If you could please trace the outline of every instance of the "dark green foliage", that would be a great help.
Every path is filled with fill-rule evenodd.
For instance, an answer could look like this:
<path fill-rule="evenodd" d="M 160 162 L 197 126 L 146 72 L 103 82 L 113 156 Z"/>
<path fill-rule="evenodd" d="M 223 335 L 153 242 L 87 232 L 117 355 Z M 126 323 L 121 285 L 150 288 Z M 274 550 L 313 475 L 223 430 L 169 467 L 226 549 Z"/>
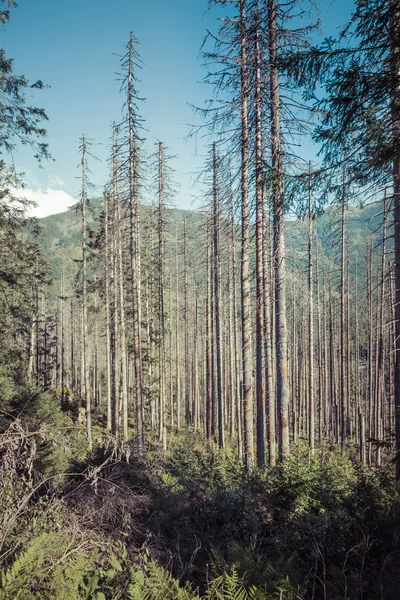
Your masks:
<path fill-rule="evenodd" d="M 24 76 L 16 75 L 13 71 L 13 61 L 6 56 L 4 49 L 0 49 L 0 91 L 2 99 L 2 104 L 0 114 L 0 155 L 14 149 L 16 142 L 24 144 L 31 144 L 39 160 L 48 156 L 47 144 L 39 140 L 47 133 L 41 125 L 42 121 L 47 119 L 46 112 L 42 109 L 26 105 L 26 94 L 28 90 L 44 88 L 43 82 L 39 80 L 30 85 Z M 0 23 L 4 25 L 10 20 L 10 7 L 16 7 L 17 3 L 13 0 L 0 0 Z M 0 160 L 0 171 L 4 170 L 4 160 Z M 8 6 L 5 11 L 3 6 Z"/>
<path fill-rule="evenodd" d="M 38 160 L 48 157 L 47 144 L 42 141 L 46 133 L 41 124 L 47 117 L 44 110 L 27 104 L 27 95 L 32 95 L 32 90 L 42 89 L 45 85 L 39 80 L 30 85 L 24 76 L 16 75 L 13 70 L 13 61 L 6 56 L 4 49 L 0 49 L 0 93 L 1 97 L 0 118 L 0 337 L 2 341 L 0 352 L 0 365 L 7 365 L 10 373 L 17 382 L 22 383 L 27 371 L 26 359 L 33 317 L 35 292 L 46 281 L 46 269 L 36 241 L 38 228 L 35 220 L 27 216 L 26 210 L 29 204 L 23 197 L 22 185 L 15 168 L 13 156 L 9 167 L 6 160 L 19 143 L 31 146 Z M 14 0 L 0 0 L 0 23 L 4 25 L 10 20 L 10 8 L 18 6 Z M 13 191 L 20 188 L 18 198 Z"/>
<path fill-rule="evenodd" d="M 200 584 L 204 571 L 204 561 L 209 562 L 210 547 L 218 568 L 228 569 L 233 565 L 247 584 L 260 587 L 273 594 L 279 586 L 285 586 L 301 598 L 309 598 L 315 589 L 315 597 L 322 597 L 323 587 L 330 591 L 330 597 L 341 598 L 346 585 L 351 598 L 358 598 L 362 588 L 366 597 L 375 598 L 376 583 L 381 576 L 385 582 L 386 597 L 395 599 L 400 586 L 400 571 L 396 563 L 400 557 L 400 511 L 399 494 L 388 467 L 375 473 L 361 468 L 342 455 L 339 449 L 324 447 L 312 458 L 306 445 L 297 447 L 286 464 L 273 470 L 246 475 L 235 460 L 214 447 L 207 448 L 191 438 L 173 449 L 166 465 L 168 473 L 165 478 L 167 496 L 158 515 L 152 518 L 154 530 L 168 540 L 168 548 L 179 557 L 177 575 L 184 564 L 185 578 L 192 569 L 190 578 Z"/>
<path fill-rule="evenodd" d="M 23 202 L 17 201 L 10 197 L 7 187 L 8 183 L 2 179 L 0 174 L 0 334 L 2 341 L 0 352 L 0 364 L 14 368 L 15 376 L 21 379 L 26 371 L 26 362 L 27 348 L 34 312 L 35 289 L 41 286 L 46 280 L 46 269 L 36 241 L 28 241 L 21 235 L 21 228 L 30 229 L 33 236 L 35 229 L 35 222 L 25 217 L 25 206 Z"/>
<path fill-rule="evenodd" d="M 61 476 L 69 467 L 72 461 L 86 456 L 87 450 L 84 431 L 75 425 L 70 416 L 61 410 L 60 403 L 56 396 L 53 392 L 42 393 L 34 386 L 23 388 L 16 388 L 10 378 L 0 378 L 0 387 L 8 392 L 8 398 L 2 395 L 2 409 L 1 428 L 2 432 L 17 418 L 24 428 L 28 429 L 35 438 L 37 450 L 35 457 L 35 468 L 45 477 Z"/>
<path fill-rule="evenodd" d="M 314 98 L 321 117 L 321 122 L 315 130 L 315 139 L 321 143 L 326 165 L 340 166 L 346 154 L 346 168 L 350 180 L 357 183 L 361 188 L 370 185 L 378 189 L 392 179 L 392 160 L 399 155 L 398 140 L 393 139 L 391 124 L 392 93 L 395 82 L 390 48 L 398 45 L 398 39 L 394 39 L 390 21 L 396 10 L 396 3 L 385 0 L 357 0 L 349 23 L 343 27 L 337 39 L 327 38 L 321 46 L 294 53 L 286 58 L 283 66 L 296 83 L 304 87 L 306 98 Z"/>
<path fill-rule="evenodd" d="M 0 437 L 1 515 L 0 529 L 2 549 L 0 598 L 71 598 L 120 599 L 217 598 L 306 600 L 328 598 L 374 599 L 381 596 L 389 600 L 396 600 L 400 586 L 400 496 L 388 465 L 374 472 L 353 463 L 334 447 L 321 447 L 312 458 L 305 444 L 295 447 L 286 465 L 247 475 L 228 447 L 226 453 L 206 442 L 200 434 L 183 434 L 175 439 L 163 463 L 133 456 L 129 464 L 118 459 L 123 448 L 96 449 L 89 461 L 70 465 L 74 473 L 50 488 L 31 467 L 45 464 L 45 454 L 54 452 L 51 445 L 40 447 L 40 434 L 30 435 L 18 420 Z M 40 410 L 32 405 L 25 418 L 35 430 L 42 418 L 50 421 L 51 400 L 47 395 Z M 53 445 L 70 443 L 71 430 L 60 430 L 60 438 L 52 437 Z M 58 426 L 55 416 L 47 432 Z"/>

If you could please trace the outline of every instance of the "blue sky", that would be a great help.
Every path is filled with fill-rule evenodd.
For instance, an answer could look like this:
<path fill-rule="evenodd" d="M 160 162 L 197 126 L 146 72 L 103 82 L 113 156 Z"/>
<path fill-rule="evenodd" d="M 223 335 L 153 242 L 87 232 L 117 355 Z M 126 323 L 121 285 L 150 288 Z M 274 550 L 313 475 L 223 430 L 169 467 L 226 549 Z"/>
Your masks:
<path fill-rule="evenodd" d="M 70 0 L 66 2 L 51 0 L 19 0 L 19 7 L 13 11 L 9 25 L 0 33 L 7 55 L 14 58 L 14 69 L 32 81 L 41 79 L 51 87 L 34 95 L 31 102 L 46 109 L 49 119 L 47 126 L 50 150 L 55 160 L 38 167 L 28 150 L 24 149 L 15 155 L 15 163 L 25 174 L 27 188 L 26 196 L 39 202 L 38 216 L 62 211 L 79 192 L 78 152 L 79 138 L 84 131 L 95 144 L 92 151 L 102 162 L 91 164 L 93 182 L 102 187 L 108 178 L 107 158 L 111 123 L 120 119 L 123 99 L 120 93 L 116 73 L 119 67 L 117 54 L 123 54 L 131 29 L 140 42 L 139 50 L 144 66 L 140 74 L 139 92 L 146 100 L 140 108 L 145 119 L 147 146 L 157 139 L 163 140 L 178 157 L 174 165 L 181 188 L 176 201 L 180 207 L 189 208 L 197 190 L 193 185 L 193 175 L 202 165 L 204 147 L 201 141 L 197 148 L 193 141 L 185 141 L 189 124 L 195 120 L 190 104 L 203 105 L 211 90 L 200 82 L 205 73 L 199 55 L 201 44 L 207 29 L 216 31 L 221 10 L 207 11 L 207 0 L 113 0 Z M 338 26 L 348 19 L 352 3 L 345 0 L 321 0 L 320 16 L 323 22 L 323 36 L 334 35 Z"/>

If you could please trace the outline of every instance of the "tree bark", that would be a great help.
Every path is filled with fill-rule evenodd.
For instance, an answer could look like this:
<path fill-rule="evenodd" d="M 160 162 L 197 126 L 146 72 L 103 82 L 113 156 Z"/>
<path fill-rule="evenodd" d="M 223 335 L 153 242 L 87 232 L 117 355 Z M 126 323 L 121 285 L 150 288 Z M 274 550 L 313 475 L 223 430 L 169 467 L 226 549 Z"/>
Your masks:
<path fill-rule="evenodd" d="M 275 295 L 276 339 L 277 401 L 279 424 L 279 457 L 283 462 L 289 455 L 290 450 L 289 431 L 289 392 L 287 358 L 287 329 L 286 306 L 286 281 L 285 258 L 283 177 L 282 149 L 280 119 L 280 104 L 279 77 L 277 61 L 277 12 L 275 0 L 268 0 L 268 20 L 270 63 L 270 89 L 271 123 L 272 178 L 274 242 Z"/>
<path fill-rule="evenodd" d="M 241 284 L 242 316 L 242 350 L 243 372 L 243 400 L 244 422 L 244 458 L 246 469 L 251 470 L 254 465 L 253 403 L 252 360 L 251 335 L 250 304 L 249 248 L 249 229 L 250 225 L 249 214 L 249 198 L 248 189 L 249 167 L 249 139 L 248 116 L 248 79 L 247 56 L 246 4 L 245 0 L 240 0 L 239 4 L 240 10 L 240 34 L 241 54 L 240 58 L 241 100 L 241 199 L 242 221 L 242 261 Z"/>

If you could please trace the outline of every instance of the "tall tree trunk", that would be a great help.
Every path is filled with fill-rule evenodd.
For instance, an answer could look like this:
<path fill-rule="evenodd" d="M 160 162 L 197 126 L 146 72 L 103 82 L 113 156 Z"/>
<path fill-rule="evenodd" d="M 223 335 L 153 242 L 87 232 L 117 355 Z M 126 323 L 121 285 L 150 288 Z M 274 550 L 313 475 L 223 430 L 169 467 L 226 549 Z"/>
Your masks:
<path fill-rule="evenodd" d="M 212 436 L 212 372 L 213 368 L 212 361 L 212 346 L 213 342 L 212 335 L 212 318 L 211 313 L 212 309 L 211 294 L 212 296 L 211 287 L 211 271 L 212 249 L 210 242 L 209 244 L 210 233 L 207 227 L 207 240 L 206 244 L 207 254 L 207 262 L 206 266 L 207 272 L 206 310 L 206 409 L 205 413 L 206 425 L 206 436 L 207 440 L 211 440 Z"/>
<path fill-rule="evenodd" d="M 221 448 L 225 447 L 224 434 L 224 405 L 222 375 L 222 343 L 221 320 L 220 281 L 221 260 L 220 253 L 220 207 L 218 183 L 218 160 L 216 150 L 216 145 L 214 142 L 212 155 L 213 167 L 213 240 L 214 262 L 214 294 L 216 349 L 216 355 L 217 369 L 216 373 L 217 387 L 218 434 L 218 443 Z"/>
<path fill-rule="evenodd" d="M 346 228 L 346 174 L 344 169 L 343 173 L 342 194 L 341 221 L 341 305 L 340 314 L 341 318 L 340 327 L 340 379 L 341 391 L 340 395 L 341 417 L 341 440 L 342 450 L 345 449 L 347 438 L 347 407 L 346 364 L 346 322 L 345 299 L 345 260 L 346 246 L 345 242 Z"/>
<path fill-rule="evenodd" d="M 72 295 L 70 303 L 70 352 L 71 374 L 71 383 L 72 389 L 74 393 L 76 392 L 77 384 L 76 366 L 75 353 L 75 344 L 76 346 L 75 337 L 75 326 L 74 303 L 74 299 Z"/>
<path fill-rule="evenodd" d="M 186 427 L 189 427 L 191 423 L 190 404 L 190 379 L 189 340 L 189 318 L 188 295 L 188 276 L 187 253 L 187 220 L 185 216 L 184 223 L 183 250 L 184 268 L 184 324 L 185 346 L 185 354 L 184 358 L 185 368 L 185 415 Z"/>
<path fill-rule="evenodd" d="M 312 228 L 313 218 L 312 187 L 311 162 L 310 167 L 308 187 L 308 192 L 309 196 L 308 203 L 308 290 L 309 300 L 308 323 L 309 334 L 308 345 L 308 373 L 309 375 L 308 394 L 309 445 L 312 456 L 314 454 L 315 440 L 315 425 L 314 421 L 315 417 L 314 398 L 314 322 L 313 299 L 313 226 Z"/>
<path fill-rule="evenodd" d="M 323 389 L 323 383 L 324 379 L 323 374 L 323 350 L 324 350 L 322 333 L 321 332 L 321 309 L 320 286 L 319 259 L 319 239 L 317 233 L 316 238 L 316 289 L 317 311 L 317 333 L 318 355 L 318 416 L 319 414 L 318 423 L 318 431 L 319 443 L 321 444 L 323 439 L 324 425 L 326 413 L 325 406 L 325 395 Z"/>
<path fill-rule="evenodd" d="M 138 179 L 138 158 L 137 135 L 135 129 L 136 121 L 134 91 L 134 74 L 133 70 L 134 62 L 134 39 L 131 31 L 128 47 L 129 56 L 128 75 L 128 114 L 129 136 L 129 176 L 130 196 L 129 200 L 130 218 L 130 261 L 132 284 L 132 308 L 134 323 L 134 341 L 133 345 L 134 355 L 136 412 L 136 428 L 138 449 L 142 452 L 144 444 L 144 417 L 143 394 L 142 356 L 141 343 L 141 301 L 140 260 L 139 198 Z"/>
<path fill-rule="evenodd" d="M 91 407 L 89 375 L 88 350 L 87 304 L 87 244 L 86 240 L 87 234 L 86 214 L 87 196 L 87 143 L 85 134 L 82 135 L 82 158 L 81 162 L 82 172 L 82 197 L 81 201 L 82 223 L 82 319 L 83 349 L 82 356 L 83 394 L 86 410 L 86 423 L 88 444 L 90 450 L 92 446 Z"/>
<path fill-rule="evenodd" d="M 265 215 L 264 222 L 263 247 L 264 275 L 264 284 L 263 288 L 264 296 L 264 324 L 265 332 L 264 336 L 265 346 L 265 382 L 267 405 L 267 426 L 269 465 L 273 467 L 276 465 L 276 408 L 275 401 L 276 399 L 273 372 L 273 359 L 271 312 L 271 286 L 270 253 L 270 237 L 268 234 L 267 220 Z"/>
<path fill-rule="evenodd" d="M 280 102 L 279 79 L 277 60 L 277 10 L 275 0 L 268 0 L 268 20 L 270 63 L 270 88 L 271 122 L 272 179 L 272 183 L 274 239 L 275 291 L 276 337 L 277 400 L 279 423 L 279 455 L 281 460 L 285 460 L 288 456 L 290 451 L 289 440 L 289 392 L 287 358 L 287 333 L 286 300 L 285 242 L 284 237 L 284 214 L 282 149 L 280 119 Z"/>
<path fill-rule="evenodd" d="M 112 415 L 111 432 L 117 438 L 119 438 L 120 426 L 120 373 L 119 332 L 119 313 L 118 290 L 118 278 L 117 239 L 117 230 L 118 226 L 116 198 L 113 193 L 113 199 L 111 227 L 111 243 L 110 247 L 111 259 L 111 280 L 112 284 L 111 289 L 112 300 L 111 317 L 111 334 L 110 338 L 111 358 L 111 393 Z"/>
<path fill-rule="evenodd" d="M 235 406 L 236 410 L 237 432 L 237 441 L 238 459 L 243 461 L 243 421 L 242 400 L 241 369 L 242 359 L 239 355 L 239 345 L 238 336 L 239 338 L 237 311 L 237 289 L 236 266 L 236 236 L 234 214 L 234 208 L 231 182 L 230 180 L 231 220 L 231 231 L 232 253 L 232 269 L 231 274 L 233 298 L 233 318 L 234 340 L 234 358 L 236 380 L 235 385 L 236 391 Z"/>
<path fill-rule="evenodd" d="M 377 360 L 376 395 L 376 435 L 378 440 L 382 440 L 383 436 L 383 429 L 382 416 L 384 401 L 384 394 L 382 394 L 382 388 L 384 385 L 384 331 L 385 327 L 384 320 L 385 290 L 385 280 L 386 276 L 385 272 L 386 262 L 386 237 L 387 221 L 386 192 L 385 194 L 383 205 L 382 245 L 380 295 L 379 303 L 378 334 L 377 339 L 378 343 Z M 377 446 L 377 465 L 381 465 L 381 448 L 379 443 Z"/>
<path fill-rule="evenodd" d="M 123 227 L 121 213 L 121 203 L 119 189 L 119 172 L 118 149 L 116 133 L 116 129 L 114 125 L 113 136 L 113 188 L 114 204 L 116 211 L 116 232 L 118 281 L 119 303 L 119 315 L 120 319 L 119 338 L 118 342 L 120 350 L 121 370 L 121 388 L 120 388 L 122 404 L 123 438 L 126 443 L 128 439 L 128 384 L 127 361 L 126 338 L 125 307 L 125 296 L 122 245 Z"/>
<path fill-rule="evenodd" d="M 395 375 L 394 395 L 396 450 L 396 479 L 400 481 L 400 4 L 399 0 L 391 0 L 391 12 L 390 29 L 392 43 L 391 52 L 391 64 L 393 85 L 391 102 L 392 106 L 392 134 L 395 152 L 395 157 L 393 161 L 393 195 L 394 213 L 395 287 L 395 361 L 394 369 Z"/>
<path fill-rule="evenodd" d="M 254 465 L 253 400 L 252 363 L 250 304 L 249 248 L 249 196 L 248 189 L 249 167 L 249 138 L 248 115 L 248 86 L 247 49 L 246 6 L 245 0 L 239 0 L 240 12 L 240 31 L 241 53 L 240 60 L 241 98 L 241 198 L 242 220 L 242 262 L 241 285 L 242 315 L 243 396 L 244 426 L 244 458 L 246 468 L 250 470 Z"/>
<path fill-rule="evenodd" d="M 255 99 L 256 105 L 256 394 L 257 416 L 257 464 L 259 468 L 263 468 L 265 461 L 265 403 L 264 370 L 264 279 L 263 246 L 264 200 L 263 188 L 264 186 L 263 167 L 262 111 L 261 74 L 260 29 L 260 18 L 259 7 L 257 2 L 255 41 L 256 95 Z"/>
<path fill-rule="evenodd" d="M 160 428 L 159 437 L 163 451 L 165 452 L 167 448 L 166 423 L 166 369 L 165 346 L 165 322 L 164 289 L 164 167 L 164 150 L 162 142 L 159 142 L 158 151 L 158 194 L 159 198 L 158 215 L 158 239 L 159 251 L 158 274 L 159 324 L 160 337 L 159 342 L 159 395 L 160 417 Z"/>
<path fill-rule="evenodd" d="M 367 403 L 368 411 L 368 428 L 369 438 L 373 437 L 372 427 L 373 395 L 373 326 L 372 303 L 372 246 L 367 249 L 367 287 L 368 309 L 368 388 L 367 392 L 368 404 Z M 370 467 L 372 463 L 372 446 L 370 441 L 368 447 L 368 463 Z"/>
<path fill-rule="evenodd" d="M 179 323 L 180 309 L 179 286 L 179 277 L 178 254 L 178 228 L 176 227 L 176 275 L 176 324 L 175 334 L 176 342 L 176 406 L 177 428 L 178 432 L 180 430 L 181 422 L 181 386 L 180 355 L 180 346 Z"/>
<path fill-rule="evenodd" d="M 110 308 L 110 250 L 109 227 L 109 220 L 110 199 L 108 190 L 105 190 L 104 197 L 104 207 L 105 211 L 104 220 L 104 234 L 105 256 L 105 300 L 106 322 L 106 354 L 105 358 L 106 364 L 106 395 L 107 417 L 107 431 L 111 431 L 111 356 L 110 339 L 111 331 Z"/>

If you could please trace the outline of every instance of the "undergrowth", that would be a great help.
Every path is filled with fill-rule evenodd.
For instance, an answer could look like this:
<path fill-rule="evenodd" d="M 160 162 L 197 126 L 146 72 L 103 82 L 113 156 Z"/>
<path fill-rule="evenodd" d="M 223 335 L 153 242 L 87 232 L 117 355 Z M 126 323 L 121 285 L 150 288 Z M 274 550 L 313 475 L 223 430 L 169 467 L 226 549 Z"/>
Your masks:
<path fill-rule="evenodd" d="M 9 408 L 0 437 L 0 599 L 85 599 L 186 600 L 195 599 L 364 600 L 397 600 L 400 592 L 400 496 L 389 464 L 373 471 L 350 460 L 336 446 L 317 448 L 313 457 L 305 444 L 297 444 L 284 466 L 247 473 L 229 446 L 224 451 L 206 442 L 200 433 L 181 433 L 172 439 L 166 456 L 161 455 L 155 442 L 141 457 L 131 445 L 129 463 L 126 459 L 126 448 L 104 438 L 88 456 L 81 439 L 82 432 L 72 427 L 68 416 L 55 410 L 52 396 L 31 393 L 17 417 L 12 414 L 14 395 L 4 379 Z"/>

